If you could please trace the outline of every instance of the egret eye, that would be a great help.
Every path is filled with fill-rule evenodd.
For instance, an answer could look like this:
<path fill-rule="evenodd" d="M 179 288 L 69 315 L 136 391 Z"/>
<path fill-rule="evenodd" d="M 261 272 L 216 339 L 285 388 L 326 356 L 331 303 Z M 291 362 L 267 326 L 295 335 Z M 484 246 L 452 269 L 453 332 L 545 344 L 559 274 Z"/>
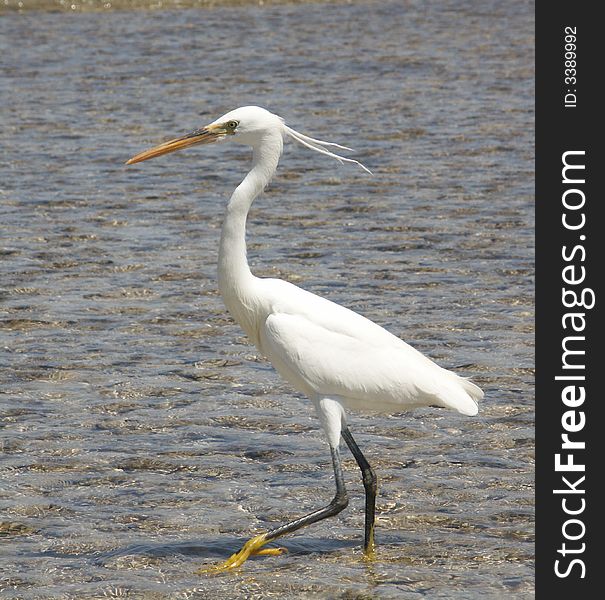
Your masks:
<path fill-rule="evenodd" d="M 228 129 L 233 130 L 235 130 L 238 125 L 238 122 L 236 121 L 229 121 L 226 125 Z"/>

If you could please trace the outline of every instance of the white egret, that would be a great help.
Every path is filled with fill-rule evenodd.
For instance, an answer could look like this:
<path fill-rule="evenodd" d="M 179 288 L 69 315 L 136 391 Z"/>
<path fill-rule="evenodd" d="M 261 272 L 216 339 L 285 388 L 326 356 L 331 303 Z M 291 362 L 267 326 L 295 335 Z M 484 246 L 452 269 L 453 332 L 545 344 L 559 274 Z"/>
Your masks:
<path fill-rule="evenodd" d="M 252 168 L 233 193 L 228 204 L 222 228 L 218 261 L 218 283 L 221 295 L 229 311 L 259 350 L 292 386 L 307 396 L 313 403 L 329 444 L 335 476 L 336 494 L 328 506 L 253 538 L 215 570 L 225 570 L 240 566 L 253 554 L 276 554 L 280 549 L 261 549 L 265 544 L 307 525 L 337 514 L 348 505 L 339 450 L 341 435 L 361 468 L 366 497 L 364 552 L 370 556 L 374 550 L 374 526 L 377 483 L 375 473 L 354 440 L 346 422 L 345 409 L 381 412 L 399 412 L 413 407 L 428 406 L 448 407 L 468 416 L 478 413 L 477 401 L 483 396 L 482 390 L 470 381 L 442 368 L 400 339 L 366 318 L 350 310 L 280 279 L 255 277 L 247 263 L 245 233 L 247 216 L 252 203 L 268 184 L 276 170 L 285 139 L 290 138 L 306 147 L 343 162 L 354 163 L 368 171 L 361 163 L 335 153 L 350 148 L 308 137 L 286 126 L 283 119 L 260 107 L 248 106 L 231 111 L 206 126 L 134 156 L 126 164 L 133 164 L 190 146 L 230 139 L 252 147 Z"/>

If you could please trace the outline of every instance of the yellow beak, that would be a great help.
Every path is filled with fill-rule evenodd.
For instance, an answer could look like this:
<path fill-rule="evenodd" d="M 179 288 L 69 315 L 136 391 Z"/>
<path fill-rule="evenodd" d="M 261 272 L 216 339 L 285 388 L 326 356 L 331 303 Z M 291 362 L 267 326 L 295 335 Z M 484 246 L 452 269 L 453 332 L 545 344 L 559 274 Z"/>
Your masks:
<path fill-rule="evenodd" d="M 182 137 L 171 140 L 135 155 L 126 162 L 126 165 L 134 164 L 191 146 L 199 144 L 207 144 L 212 143 L 222 138 L 226 133 L 223 128 L 218 125 L 210 125 L 196 130 Z"/>

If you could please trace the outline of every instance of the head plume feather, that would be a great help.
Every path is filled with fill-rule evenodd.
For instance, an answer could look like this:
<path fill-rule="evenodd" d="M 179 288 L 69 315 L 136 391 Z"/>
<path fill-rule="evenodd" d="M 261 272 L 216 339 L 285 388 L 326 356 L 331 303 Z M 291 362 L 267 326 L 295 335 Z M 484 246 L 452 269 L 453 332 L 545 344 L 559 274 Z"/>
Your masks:
<path fill-rule="evenodd" d="M 284 123 L 284 130 L 287 135 L 302 145 L 308 148 L 337 160 L 342 163 L 346 162 L 356 164 L 368 173 L 372 175 L 372 172 L 360 162 L 350 158 L 344 157 L 329 150 L 326 148 L 335 148 L 347 151 L 353 151 L 351 148 L 334 143 L 324 141 L 313 138 L 300 133 L 287 126 Z"/>

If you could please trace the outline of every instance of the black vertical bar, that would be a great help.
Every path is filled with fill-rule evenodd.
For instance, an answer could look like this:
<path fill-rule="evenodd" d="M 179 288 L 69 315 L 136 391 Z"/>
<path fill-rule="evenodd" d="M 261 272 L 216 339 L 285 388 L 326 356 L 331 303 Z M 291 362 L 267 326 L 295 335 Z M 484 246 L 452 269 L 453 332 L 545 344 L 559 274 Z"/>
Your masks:
<path fill-rule="evenodd" d="M 538 0 L 536 7 L 536 426 L 537 447 L 536 470 L 537 501 L 536 514 L 536 589 L 538 598 L 601 598 L 604 550 L 602 515 L 605 505 L 603 490 L 605 429 L 600 416 L 604 401 L 599 372 L 605 368 L 601 324 L 602 284 L 605 261 L 605 235 L 600 231 L 605 223 L 601 209 L 605 204 L 604 190 L 605 166 L 602 149 L 605 137 L 605 96 L 603 89 L 605 54 L 605 31 L 597 14 L 599 3 Z"/>

